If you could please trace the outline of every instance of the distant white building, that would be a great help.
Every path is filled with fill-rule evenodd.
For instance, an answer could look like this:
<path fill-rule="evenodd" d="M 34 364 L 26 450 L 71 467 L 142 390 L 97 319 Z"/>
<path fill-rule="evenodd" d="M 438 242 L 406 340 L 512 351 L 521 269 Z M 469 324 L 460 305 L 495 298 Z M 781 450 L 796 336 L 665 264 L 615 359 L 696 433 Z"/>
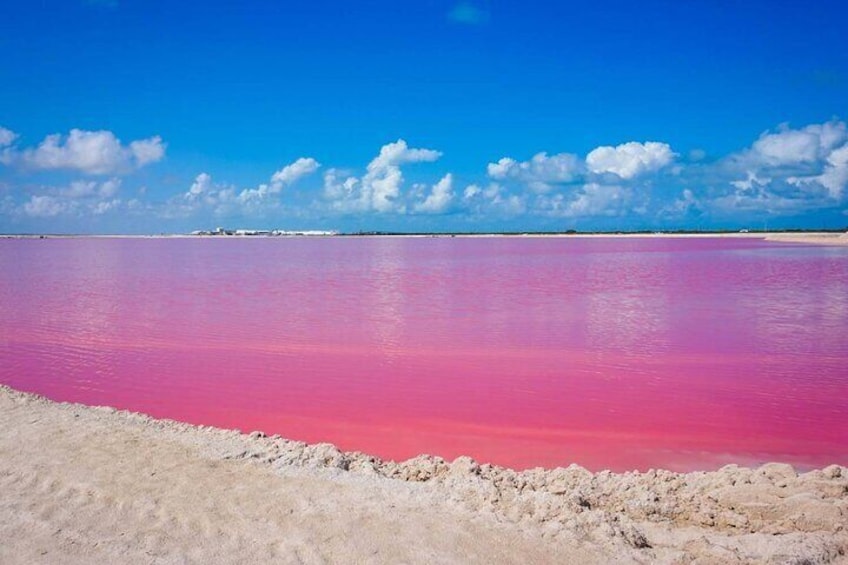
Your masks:
<path fill-rule="evenodd" d="M 243 228 L 232 230 L 221 227 L 217 227 L 214 231 L 200 230 L 193 230 L 190 235 L 212 235 L 225 236 L 223 235 L 236 236 L 331 236 L 338 235 L 340 232 L 333 230 L 283 230 L 277 229 L 273 230 L 255 229 L 247 229 Z"/>
<path fill-rule="evenodd" d="M 271 235 L 271 230 L 264 230 L 242 229 L 235 230 L 235 235 L 242 236 L 254 236 Z"/>

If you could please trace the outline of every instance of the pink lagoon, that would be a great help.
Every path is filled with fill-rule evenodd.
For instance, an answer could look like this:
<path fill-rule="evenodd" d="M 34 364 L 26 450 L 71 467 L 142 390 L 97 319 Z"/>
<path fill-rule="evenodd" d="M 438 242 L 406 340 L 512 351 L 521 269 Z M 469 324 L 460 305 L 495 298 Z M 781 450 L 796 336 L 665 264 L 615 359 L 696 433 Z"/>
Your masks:
<path fill-rule="evenodd" d="M 112 406 L 192 423 L 251 430 L 398 459 L 429 453 L 449 459 L 461 455 L 516 468 L 578 464 L 593 469 L 714 469 L 726 463 L 788 462 L 804 468 L 848 461 L 848 248 L 769 242 L 753 238 L 632 238 L 424 237 L 234 238 L 64 238 L 0 239 L 0 383 L 58 400 Z"/>

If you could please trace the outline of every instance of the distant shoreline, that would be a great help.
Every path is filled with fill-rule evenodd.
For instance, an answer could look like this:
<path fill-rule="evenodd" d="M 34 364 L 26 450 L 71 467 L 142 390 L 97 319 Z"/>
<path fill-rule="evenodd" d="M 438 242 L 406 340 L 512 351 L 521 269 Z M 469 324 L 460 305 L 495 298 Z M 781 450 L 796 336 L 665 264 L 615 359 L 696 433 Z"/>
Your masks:
<path fill-rule="evenodd" d="M 0 234 L 0 239 L 59 239 L 63 238 L 120 239 L 214 239 L 229 240 L 260 239 L 367 238 L 381 237 L 408 238 L 576 238 L 728 238 L 763 239 L 768 241 L 843 246 L 848 246 L 848 232 L 840 230 L 820 230 L 814 231 L 788 230 L 786 231 L 715 231 L 627 232 L 514 232 L 468 233 L 406 233 L 382 232 L 322 234 L 317 235 L 249 235 L 171 234 L 153 234 L 145 235 L 123 234 Z"/>

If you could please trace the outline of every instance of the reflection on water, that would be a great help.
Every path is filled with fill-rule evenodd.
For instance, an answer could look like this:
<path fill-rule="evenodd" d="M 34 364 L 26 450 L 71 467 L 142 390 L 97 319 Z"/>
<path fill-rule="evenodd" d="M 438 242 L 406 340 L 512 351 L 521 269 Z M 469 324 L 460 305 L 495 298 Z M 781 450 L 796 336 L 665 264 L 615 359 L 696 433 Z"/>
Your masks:
<path fill-rule="evenodd" d="M 669 310 L 668 301 L 674 297 L 667 296 L 673 289 L 659 279 L 668 275 L 667 254 L 607 253 L 603 254 L 587 254 L 586 271 L 589 292 L 587 296 L 588 308 L 586 320 L 589 344 L 594 348 L 636 354 L 649 353 L 654 354 L 663 351 L 668 330 L 666 316 Z M 609 283 L 613 280 L 617 281 L 613 286 Z"/>
<path fill-rule="evenodd" d="M 404 267 L 403 240 L 398 238 L 382 238 L 375 241 L 373 259 L 370 268 L 366 299 L 370 301 L 366 312 L 367 318 L 363 320 L 365 328 L 372 329 L 376 345 L 384 356 L 391 359 L 400 346 L 405 324 L 404 309 Z"/>
<path fill-rule="evenodd" d="M 0 239 L 0 382 L 60 399 L 112 405 L 192 422 L 266 431 L 308 441 L 324 441 L 397 459 L 429 451 L 449 458 L 462 454 L 516 467 L 565 465 L 574 461 L 593 468 L 712 468 L 729 461 L 785 460 L 804 466 L 848 461 L 848 433 L 842 421 L 848 408 L 848 250 L 730 239 L 356 238 L 304 239 L 205 239 Z"/>

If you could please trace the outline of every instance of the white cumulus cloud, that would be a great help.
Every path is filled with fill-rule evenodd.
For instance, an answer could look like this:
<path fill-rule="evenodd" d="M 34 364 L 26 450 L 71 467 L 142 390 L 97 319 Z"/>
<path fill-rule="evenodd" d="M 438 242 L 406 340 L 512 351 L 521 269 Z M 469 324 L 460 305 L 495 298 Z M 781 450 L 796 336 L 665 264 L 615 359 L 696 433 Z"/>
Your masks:
<path fill-rule="evenodd" d="M 426 162 L 436 161 L 443 154 L 438 151 L 430 149 L 410 148 L 405 140 L 399 139 L 398 141 L 382 146 L 379 154 L 369 164 L 367 168 L 369 173 L 376 173 L 405 163 Z"/>
<path fill-rule="evenodd" d="M 326 171 L 324 175 L 324 193 L 325 197 L 333 201 L 347 201 L 354 197 L 355 190 L 360 182 L 358 178 L 334 167 Z"/>
<path fill-rule="evenodd" d="M 103 182 L 77 180 L 70 183 L 68 187 L 58 191 L 59 195 L 64 197 L 73 199 L 98 197 L 103 198 L 110 198 L 116 195 L 121 185 L 121 180 L 118 178 L 113 178 Z"/>
<path fill-rule="evenodd" d="M 131 142 L 129 146 L 130 152 L 134 158 L 137 166 L 141 167 L 147 164 L 157 162 L 163 158 L 165 153 L 165 146 L 160 136 L 154 136 L 150 138 Z"/>
<path fill-rule="evenodd" d="M 71 169 L 90 174 L 112 174 L 124 172 L 161 160 L 165 152 L 165 145 L 159 136 L 131 142 L 127 147 L 110 131 L 89 131 L 72 129 L 68 135 L 55 134 L 47 136 L 37 147 L 11 152 L 7 158 L 10 162 L 15 161 L 33 169 Z"/>
<path fill-rule="evenodd" d="M 469 185 L 464 189 L 462 203 L 466 210 L 474 215 L 481 216 L 490 214 L 512 216 L 526 212 L 528 206 L 526 194 L 511 193 L 505 186 L 493 181 L 484 187 L 476 184 Z"/>
<path fill-rule="evenodd" d="M 403 181 L 401 165 L 410 163 L 435 161 L 441 156 L 441 152 L 430 149 L 410 148 L 404 139 L 382 146 L 378 155 L 368 164 L 365 175 L 361 179 L 350 176 L 343 182 L 339 182 L 338 172 L 334 170 L 325 176 L 325 196 L 331 199 L 333 208 L 344 212 L 358 211 L 395 212 L 402 213 L 406 212 L 406 207 L 401 198 L 401 188 Z"/>
<path fill-rule="evenodd" d="M 770 178 L 761 178 L 753 171 L 748 171 L 746 180 L 740 180 L 732 181 L 729 183 L 741 191 L 748 191 L 754 188 L 768 185 L 773 180 Z"/>
<path fill-rule="evenodd" d="M 764 132 L 753 145 L 747 157 L 758 163 L 769 166 L 792 165 L 802 163 L 811 163 L 824 158 L 837 146 L 846 140 L 846 123 L 838 121 L 832 121 L 821 124 L 812 124 L 800 129 L 792 129 L 784 124 L 776 133 Z"/>
<path fill-rule="evenodd" d="M 285 166 L 271 175 L 269 182 L 260 184 L 254 188 L 246 188 L 239 190 L 233 185 L 214 183 L 211 174 L 204 172 L 198 174 L 187 191 L 178 198 L 171 199 L 162 213 L 168 217 L 184 217 L 204 208 L 211 209 L 215 214 L 222 215 L 237 210 L 252 212 L 263 212 L 280 206 L 280 198 L 273 198 L 281 193 L 284 188 L 292 185 L 304 177 L 316 171 L 321 166 L 314 158 L 305 157 Z"/>
<path fill-rule="evenodd" d="M 541 208 L 553 216 L 576 217 L 607 216 L 617 216 L 633 212 L 641 212 L 642 210 L 633 206 L 633 190 L 619 185 L 607 185 L 596 183 L 585 183 L 574 196 L 570 199 L 561 194 L 557 194 L 550 198 L 541 200 Z"/>
<path fill-rule="evenodd" d="M 209 193 L 212 186 L 212 178 L 210 174 L 203 172 L 196 176 L 194 181 L 184 196 L 188 199 L 194 199 L 205 193 Z"/>
<path fill-rule="evenodd" d="M 827 158 L 828 164 L 823 173 L 817 177 L 818 182 L 828 189 L 832 197 L 837 198 L 841 198 L 845 189 L 848 184 L 848 145 L 844 145 L 830 153 Z"/>
<path fill-rule="evenodd" d="M 0 164 L 7 165 L 11 163 L 15 154 L 14 149 L 10 146 L 14 143 L 18 136 L 15 132 L 4 127 L 0 126 Z"/>
<path fill-rule="evenodd" d="M 746 173 L 747 178 L 743 180 L 733 180 L 729 183 L 739 191 L 750 191 L 755 187 L 761 195 L 757 200 L 751 202 L 752 194 L 735 194 L 735 198 L 743 199 L 752 206 L 763 205 L 764 209 L 785 211 L 792 210 L 793 205 L 800 209 L 825 205 L 822 199 L 838 202 L 843 199 L 848 182 L 848 130 L 844 122 L 835 120 L 819 124 L 811 124 L 794 130 L 785 124 L 773 132 L 765 132 L 747 149 L 727 157 L 723 166 L 732 174 Z"/>
<path fill-rule="evenodd" d="M 680 218 L 692 214 L 697 214 L 702 212 L 703 208 L 700 202 L 691 189 L 686 188 L 682 190 L 680 197 L 662 207 L 658 213 L 661 217 L 672 218 Z"/>
<path fill-rule="evenodd" d="M 300 179 L 316 171 L 321 166 L 315 159 L 308 157 L 298 159 L 292 163 L 275 172 L 271 177 L 270 182 L 266 184 L 261 184 L 257 187 L 242 190 L 238 196 L 238 200 L 243 204 L 250 204 L 254 205 L 258 204 L 268 197 L 282 192 L 283 188 L 291 185 Z"/>
<path fill-rule="evenodd" d="M 91 207 L 91 212 L 96 215 L 102 215 L 114 210 L 118 209 L 122 204 L 121 200 L 117 199 L 113 199 L 108 201 L 102 201 L 98 202 Z"/>
<path fill-rule="evenodd" d="M 432 190 L 425 200 L 419 203 L 415 207 L 415 211 L 426 213 L 436 213 L 443 212 L 450 204 L 454 197 L 454 193 L 452 188 L 453 182 L 452 174 L 448 173 L 432 187 Z"/>
<path fill-rule="evenodd" d="M 74 207 L 72 203 L 60 198 L 48 195 L 33 195 L 23 206 L 23 212 L 27 215 L 33 217 L 54 217 L 69 211 Z"/>
<path fill-rule="evenodd" d="M 826 189 L 830 197 L 836 200 L 841 200 L 848 182 L 848 144 L 834 150 L 827 156 L 825 168 L 821 174 L 807 177 L 789 177 L 788 182 L 797 186 L 802 186 L 817 183 Z"/>
<path fill-rule="evenodd" d="M 494 163 L 488 163 L 487 172 L 490 177 L 497 180 L 514 179 L 526 184 L 530 189 L 539 192 L 546 192 L 551 189 L 552 185 L 571 182 L 582 172 L 582 164 L 577 156 L 569 153 L 562 153 L 550 156 L 545 152 L 540 152 L 527 161 L 520 162 L 507 156 Z"/>
<path fill-rule="evenodd" d="M 466 187 L 463 192 L 463 198 L 466 200 L 470 200 L 481 194 L 483 189 L 479 185 L 473 184 Z"/>
<path fill-rule="evenodd" d="M 75 180 L 64 186 L 42 186 L 42 193 L 33 195 L 28 200 L 13 208 L 16 212 L 34 218 L 47 218 L 62 215 L 77 214 L 82 218 L 87 212 L 96 215 L 100 215 L 119 209 L 122 205 L 122 201 L 116 197 L 120 189 L 122 182 L 120 178 L 115 177 L 101 182 L 89 180 Z"/>
<path fill-rule="evenodd" d="M 645 173 L 657 171 L 673 161 L 675 154 L 668 144 L 659 142 L 647 142 L 643 143 L 631 141 L 614 147 L 610 146 L 597 147 L 586 156 L 586 163 L 590 171 L 600 174 L 613 173 L 623 179 L 630 179 Z"/>
<path fill-rule="evenodd" d="M 292 184 L 301 178 L 314 172 L 320 167 L 320 163 L 312 158 L 308 157 L 306 158 L 300 158 L 273 174 L 271 178 L 271 187 L 275 192 L 279 192 L 283 186 L 287 186 Z"/>
<path fill-rule="evenodd" d="M 231 206 L 237 204 L 237 198 L 236 189 L 232 186 L 213 183 L 213 177 L 208 173 L 202 172 L 197 175 L 188 189 L 178 197 L 172 198 L 159 212 L 165 217 L 172 218 L 188 216 L 203 208 L 211 209 L 214 213 L 219 214 L 225 211 Z"/>
<path fill-rule="evenodd" d="M 0 127 L 0 148 L 6 147 L 12 144 L 18 136 L 15 132 L 1 126 Z"/>

